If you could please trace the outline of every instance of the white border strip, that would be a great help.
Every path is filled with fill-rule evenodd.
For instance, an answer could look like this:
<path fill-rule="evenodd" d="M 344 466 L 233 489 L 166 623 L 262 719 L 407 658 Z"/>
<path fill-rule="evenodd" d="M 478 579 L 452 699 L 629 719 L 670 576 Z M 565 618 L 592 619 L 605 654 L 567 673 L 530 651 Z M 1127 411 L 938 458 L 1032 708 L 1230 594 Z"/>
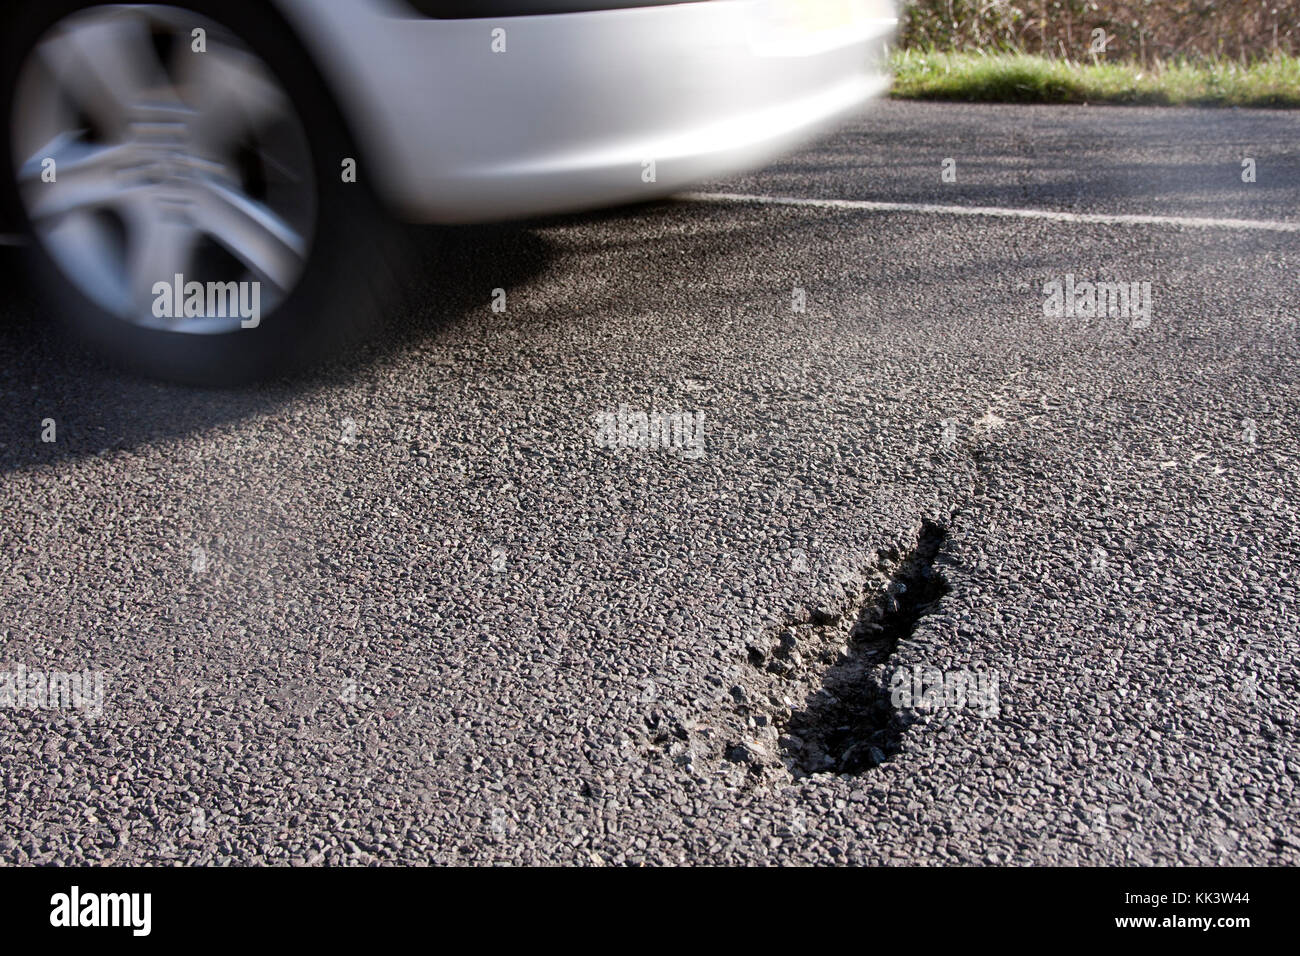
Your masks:
<path fill-rule="evenodd" d="M 829 209 L 936 214 L 945 215 L 1032 219 L 1082 224 L 1179 226 L 1197 228 L 1247 229 L 1280 232 L 1300 232 L 1300 222 L 1144 215 L 1077 213 L 1038 209 L 885 202 L 854 200 L 782 197 L 725 193 L 692 192 L 678 195 L 679 199 L 695 202 L 798 206 Z"/>

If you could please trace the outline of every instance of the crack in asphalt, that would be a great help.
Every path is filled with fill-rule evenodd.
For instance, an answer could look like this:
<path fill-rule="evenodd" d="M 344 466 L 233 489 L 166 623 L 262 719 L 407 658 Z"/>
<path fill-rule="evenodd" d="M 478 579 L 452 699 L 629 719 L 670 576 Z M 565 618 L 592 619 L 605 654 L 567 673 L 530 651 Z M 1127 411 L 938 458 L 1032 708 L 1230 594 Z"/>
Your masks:
<path fill-rule="evenodd" d="M 894 547 L 878 552 L 860 597 L 843 614 L 814 616 L 808 623 L 787 623 L 767 648 L 751 646 L 748 651 L 753 690 L 732 691 L 738 713 L 760 727 L 773 726 L 777 734 L 776 758 L 796 778 L 822 773 L 857 774 L 873 768 L 900 751 L 902 735 L 913 720 L 892 706 L 887 666 L 901 643 L 913 634 L 918 623 L 951 588 L 934 564 L 947 537 L 946 525 L 923 518 L 913 548 L 902 554 Z M 729 745 L 725 757 L 759 767 L 772 762 L 759 746 L 744 742 Z M 791 688 L 802 690 L 802 706 L 789 706 Z"/>
<path fill-rule="evenodd" d="M 917 718 L 913 710 L 896 708 L 891 701 L 890 664 L 895 653 L 952 588 L 935 565 L 949 534 L 946 523 L 922 517 L 912 545 L 904 551 L 892 546 L 877 551 L 875 560 L 860 576 L 856 593 L 839 611 L 807 610 L 804 617 L 784 622 L 769 639 L 748 645 L 741 676 L 730 689 L 722 707 L 704 720 L 677 720 L 657 711 L 646 720 L 650 746 L 690 769 L 700 760 L 715 767 L 728 763 L 744 767 L 756 781 L 772 774 L 798 779 L 824 774 L 854 775 L 869 771 L 901 751 L 903 735 Z"/>
<path fill-rule="evenodd" d="M 790 715 L 779 742 L 786 764 L 797 777 L 820 773 L 855 774 L 875 767 L 901 750 L 901 737 L 913 719 L 893 707 L 886 667 L 902 642 L 911 637 L 922 617 L 932 612 L 951 586 L 933 566 L 948 534 L 944 526 L 924 518 L 914 548 L 903 556 L 892 550 L 880 555 L 875 571 L 889 578 L 884 590 L 871 595 L 859 609 L 848 635 L 847 643 L 821 675 L 821 687 L 809 698 L 803 708 Z M 788 655 L 774 657 L 774 662 L 789 664 Z M 778 654 L 784 654 L 788 640 L 778 645 Z"/>

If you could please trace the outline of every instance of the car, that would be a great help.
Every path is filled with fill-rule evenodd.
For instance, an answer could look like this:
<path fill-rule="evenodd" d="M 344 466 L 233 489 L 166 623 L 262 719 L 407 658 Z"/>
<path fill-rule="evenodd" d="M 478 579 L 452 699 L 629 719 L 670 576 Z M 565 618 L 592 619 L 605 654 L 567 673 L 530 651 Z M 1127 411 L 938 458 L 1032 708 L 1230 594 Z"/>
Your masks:
<path fill-rule="evenodd" d="M 817 133 L 886 88 L 885 49 L 897 23 L 893 0 L 191 0 L 179 4 L 131 5 L 47 0 L 5 5 L 0 100 L 3 104 L 4 208 L 26 244 L 41 301 L 122 362 L 176 382 L 227 383 L 256 379 L 354 335 L 388 266 L 392 222 L 475 223 L 591 209 L 669 196 L 699 181 L 759 166 Z"/>

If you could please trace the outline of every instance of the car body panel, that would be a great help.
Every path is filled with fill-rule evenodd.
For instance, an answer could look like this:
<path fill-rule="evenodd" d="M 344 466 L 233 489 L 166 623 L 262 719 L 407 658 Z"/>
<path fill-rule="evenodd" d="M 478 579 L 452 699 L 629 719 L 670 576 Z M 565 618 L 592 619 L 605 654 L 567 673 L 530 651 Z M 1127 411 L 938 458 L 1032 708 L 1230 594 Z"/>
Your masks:
<path fill-rule="evenodd" d="M 430 19 L 397 0 L 275 0 L 307 46 L 339 99 L 360 150 L 359 171 L 405 219 L 434 222 L 475 222 L 605 206 L 668 195 L 699 181 L 761 165 L 887 88 L 883 49 L 896 25 L 890 0 L 718 0 L 600 11 L 490 19 Z M 840 19 L 829 25 L 815 21 L 827 10 Z M 812 22 L 791 24 L 791 10 L 806 20 L 811 8 Z"/>

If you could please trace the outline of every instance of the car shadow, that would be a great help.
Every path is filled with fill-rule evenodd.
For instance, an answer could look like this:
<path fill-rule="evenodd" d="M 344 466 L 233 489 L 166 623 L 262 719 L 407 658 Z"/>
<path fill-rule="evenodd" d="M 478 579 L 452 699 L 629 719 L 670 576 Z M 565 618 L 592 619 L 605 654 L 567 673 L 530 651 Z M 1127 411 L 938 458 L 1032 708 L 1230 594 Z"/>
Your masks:
<path fill-rule="evenodd" d="M 335 356 L 310 370 L 253 386 L 225 389 L 189 387 L 152 381 L 112 366 L 87 349 L 42 309 L 25 275 L 26 250 L 14 247 L 0 248 L 0 473 L 139 447 L 200 432 L 264 413 L 323 387 L 351 379 L 394 352 L 442 334 L 483 307 L 485 288 L 524 283 L 546 268 L 554 254 L 545 239 L 524 223 L 472 227 L 404 229 L 403 246 L 409 255 L 401 270 L 405 279 L 381 317 L 377 334 L 346 354 Z"/>

